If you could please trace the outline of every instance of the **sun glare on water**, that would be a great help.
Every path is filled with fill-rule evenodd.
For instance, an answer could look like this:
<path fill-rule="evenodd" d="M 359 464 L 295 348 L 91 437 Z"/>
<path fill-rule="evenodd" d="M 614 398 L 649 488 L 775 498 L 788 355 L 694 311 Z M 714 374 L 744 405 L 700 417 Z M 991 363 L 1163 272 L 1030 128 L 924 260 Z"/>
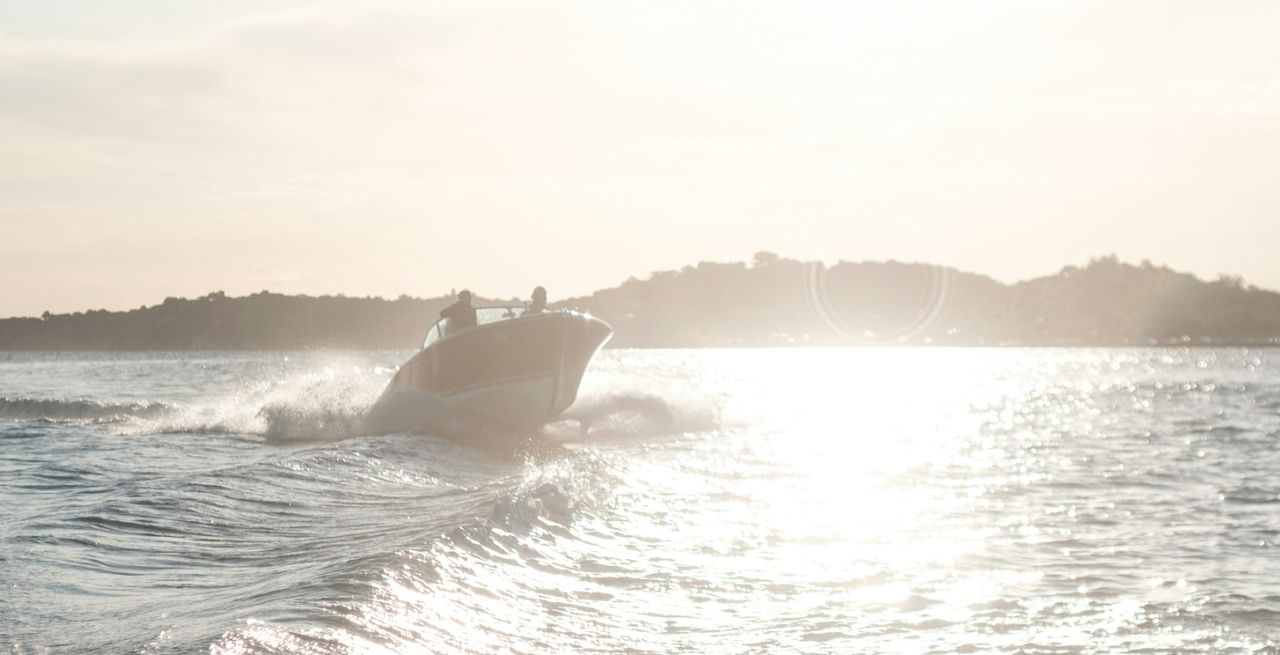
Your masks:
<path fill-rule="evenodd" d="M 768 458 L 777 463 L 779 476 L 759 498 L 757 522 L 773 526 L 786 538 L 787 551 L 776 554 L 779 565 L 796 563 L 853 581 L 860 579 L 860 569 L 942 567 L 982 546 L 981 534 L 969 525 L 938 525 L 938 517 L 954 515 L 972 501 L 965 488 L 918 482 L 957 465 L 967 456 L 977 420 L 970 409 L 987 391 L 973 377 L 974 360 L 969 355 L 946 358 L 947 367 L 939 367 L 939 357 L 918 357 L 919 352 L 900 349 L 873 349 L 834 358 L 816 352 L 804 369 L 780 371 L 774 377 L 799 376 L 784 395 L 760 401 L 773 412 L 788 411 L 788 419 L 775 418 L 778 434 L 761 436 L 769 445 Z M 894 585 L 862 586 L 857 594 L 900 594 Z"/>
<path fill-rule="evenodd" d="M 464 525 L 428 546 L 403 549 L 404 566 L 386 569 L 371 600 L 341 611 L 351 628 L 329 636 L 353 652 L 385 652 L 424 643 L 485 644 L 533 643 L 553 650 L 596 641 L 603 650 L 647 652 L 659 634 L 670 651 L 693 648 L 710 634 L 744 645 L 862 640 L 882 629 L 880 647 L 911 649 L 937 630 L 963 636 L 966 627 L 1046 584 L 1038 566 L 1006 557 L 1009 542 L 1031 544 L 1060 538 L 1042 527 L 1046 513 L 1074 511 L 1068 505 L 1041 507 L 1019 490 L 1072 463 L 1064 458 L 1037 463 L 1037 447 L 1052 434 L 1088 428 L 1060 423 L 1047 432 L 1021 424 L 1048 415 L 1056 421 L 1089 420 L 1069 379 L 1054 381 L 1056 360 L 1048 354 L 1037 368 L 1011 366 L 1003 350 L 888 348 L 706 352 L 681 355 L 662 390 L 676 425 L 665 434 L 593 434 L 563 458 L 525 464 L 493 482 L 509 488 L 478 523 Z M 609 379 L 607 394 L 627 389 L 624 373 L 647 365 L 630 353 L 605 353 L 599 379 Z M 1135 612 L 1118 605 L 1098 615 L 1121 627 Z M 1094 611 L 1086 598 L 1073 600 L 1077 612 Z M 690 419 L 714 407 L 715 420 Z"/>
<path fill-rule="evenodd" d="M 394 555 L 379 559 L 348 602 L 332 605 L 333 623 L 315 628 L 314 637 L 347 652 L 432 652 L 579 651 L 587 644 L 599 652 L 984 652 L 1040 645 L 1050 652 L 1085 635 L 1119 653 L 1139 642 L 1183 645 L 1190 639 L 1216 639 L 1213 626 L 1197 626 L 1194 616 L 1168 620 L 1169 612 L 1199 612 L 1197 581 L 1176 557 L 1157 565 L 1142 564 L 1163 550 L 1133 513 L 1158 511 L 1147 487 L 1127 482 L 1148 453 L 1133 454 L 1128 436 L 1151 428 L 1144 399 L 1158 401 L 1169 387 L 1163 381 L 1146 386 L 1149 353 L 894 348 L 730 351 L 602 352 L 586 401 L 642 392 L 658 395 L 672 414 L 671 430 L 635 433 L 626 421 L 600 424 L 562 453 L 545 459 L 501 462 L 438 442 L 425 461 L 437 461 L 458 520 L 408 512 L 395 526 L 405 539 L 378 548 Z M 245 626 L 214 652 L 254 652 L 270 644 L 293 650 L 300 633 L 269 621 Z M 1142 576 L 1108 574 L 1118 561 L 1136 561 Z M 1173 441 L 1158 470 L 1177 458 L 1180 439 Z M 1199 387 L 1186 382 L 1188 397 L 1178 402 L 1200 402 Z M 461 468 L 474 472 L 451 483 L 449 471 Z"/>
<path fill-rule="evenodd" d="M 858 614 L 873 615 L 889 607 L 958 623 L 972 604 L 998 595 L 998 586 L 1023 582 L 1023 573 L 986 568 L 979 574 L 956 575 L 959 561 L 982 553 L 988 528 L 970 517 L 983 492 L 984 470 L 996 466 L 1004 453 L 981 444 L 982 408 L 998 405 L 1008 389 L 979 351 L 940 352 L 889 348 L 752 354 L 750 367 L 738 368 L 734 353 L 710 354 L 702 364 L 715 371 L 702 390 L 723 400 L 720 431 L 684 437 L 698 440 L 692 448 L 653 443 L 650 458 L 625 463 L 628 486 L 616 492 L 617 516 L 628 517 L 601 529 L 628 536 L 627 547 L 603 557 L 614 566 L 666 581 L 668 591 L 690 593 L 699 601 L 690 620 L 700 630 L 735 630 L 748 622 L 770 623 L 784 614 L 828 613 L 831 625 L 848 627 Z M 642 599 L 661 608 L 673 601 L 663 593 Z M 824 600 L 822 606 L 798 607 L 799 598 Z M 597 544 L 594 559 L 618 544 Z"/>

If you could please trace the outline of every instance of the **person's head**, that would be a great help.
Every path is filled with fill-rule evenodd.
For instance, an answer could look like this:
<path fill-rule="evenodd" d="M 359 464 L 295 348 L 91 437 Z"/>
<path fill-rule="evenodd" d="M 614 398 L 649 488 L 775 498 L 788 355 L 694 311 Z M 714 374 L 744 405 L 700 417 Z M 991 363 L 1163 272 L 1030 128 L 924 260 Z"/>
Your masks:
<path fill-rule="evenodd" d="M 470 304 L 472 300 L 472 295 L 470 291 L 464 289 L 458 293 L 458 300 L 465 304 Z"/>
<path fill-rule="evenodd" d="M 547 295 L 545 288 L 541 286 L 537 286 L 533 291 L 532 295 L 533 301 L 545 303 Z"/>

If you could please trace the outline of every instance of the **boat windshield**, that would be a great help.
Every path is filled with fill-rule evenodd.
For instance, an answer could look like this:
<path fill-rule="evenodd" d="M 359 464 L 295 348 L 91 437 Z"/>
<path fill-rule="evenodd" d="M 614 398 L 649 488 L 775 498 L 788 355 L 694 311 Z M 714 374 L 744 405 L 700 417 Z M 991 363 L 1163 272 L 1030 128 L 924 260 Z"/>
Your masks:
<path fill-rule="evenodd" d="M 521 305 L 486 307 L 476 308 L 476 322 L 477 326 L 500 322 L 523 316 L 528 313 L 528 308 Z M 449 318 L 442 318 L 431 327 L 427 333 L 422 346 L 424 349 L 431 344 L 452 333 L 449 329 Z M 541 313 L 553 313 L 557 310 L 545 310 Z"/>

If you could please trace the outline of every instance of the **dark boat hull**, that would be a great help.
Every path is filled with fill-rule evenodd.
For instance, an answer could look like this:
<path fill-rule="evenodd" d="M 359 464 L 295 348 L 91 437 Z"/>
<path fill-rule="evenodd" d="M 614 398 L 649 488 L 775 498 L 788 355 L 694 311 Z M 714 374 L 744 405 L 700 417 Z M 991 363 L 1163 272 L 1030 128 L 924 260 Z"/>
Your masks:
<path fill-rule="evenodd" d="M 445 430 L 469 430 L 493 426 L 517 429 L 538 427 L 555 419 L 575 401 L 583 374 L 592 357 L 613 333 L 606 322 L 577 312 L 549 312 L 521 317 L 467 329 L 434 342 L 405 363 L 392 380 L 378 405 L 394 404 L 411 425 L 401 425 L 398 429 Z"/>

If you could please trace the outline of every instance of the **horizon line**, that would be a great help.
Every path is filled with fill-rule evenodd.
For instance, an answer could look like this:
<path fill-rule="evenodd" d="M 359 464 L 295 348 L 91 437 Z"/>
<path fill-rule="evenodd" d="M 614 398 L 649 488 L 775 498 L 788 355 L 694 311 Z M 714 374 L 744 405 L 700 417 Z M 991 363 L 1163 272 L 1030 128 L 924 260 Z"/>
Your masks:
<path fill-rule="evenodd" d="M 160 302 L 135 308 L 115 310 L 101 309 L 86 309 L 70 312 L 54 313 L 47 310 L 39 316 L 7 316 L 0 320 L 27 319 L 40 319 L 44 316 L 71 316 L 92 313 L 127 313 L 161 306 L 169 300 L 185 301 L 200 300 L 216 296 L 229 299 L 243 299 L 265 294 L 297 298 L 333 298 L 395 302 L 404 300 L 415 301 L 427 301 L 451 298 L 460 289 L 455 289 L 451 293 L 433 297 L 412 296 L 404 292 L 393 298 L 380 295 L 348 295 L 342 292 L 313 295 L 305 293 L 285 293 L 264 289 L 259 291 L 231 297 L 221 290 L 216 290 L 191 298 L 183 296 L 168 296 Z M 1112 263 L 1139 269 L 1150 268 L 1188 276 L 1205 283 L 1209 282 L 1190 272 L 1180 271 L 1165 264 L 1156 264 L 1145 258 L 1136 264 L 1120 260 L 1116 253 L 1093 257 L 1083 266 L 1068 264 L 1060 268 L 1056 273 L 1009 282 L 1004 282 L 988 274 L 963 270 L 956 267 L 920 261 L 903 261 L 895 259 L 854 261 L 841 259 L 830 266 L 871 264 L 875 265 L 896 264 L 911 266 L 926 266 L 986 278 L 1003 286 L 1010 287 L 1058 276 L 1072 269 L 1083 270 L 1100 263 Z M 660 274 L 682 272 L 686 269 L 695 269 L 704 264 L 719 265 L 743 264 L 748 270 L 767 266 L 761 255 L 769 255 L 773 262 L 786 262 L 827 267 L 828 263 L 823 260 L 802 260 L 792 259 L 767 251 L 757 251 L 752 261 L 702 261 L 676 269 L 650 271 L 644 278 L 632 276 L 612 287 L 598 288 L 584 295 L 572 296 L 550 303 L 555 304 L 589 297 L 604 290 L 619 287 L 631 280 L 647 281 Z M 1220 274 L 1218 279 L 1231 281 L 1246 289 L 1274 293 L 1278 291 L 1249 284 L 1240 275 Z M 507 300 L 497 296 L 487 296 L 468 287 L 462 287 L 471 291 L 478 300 Z"/>

